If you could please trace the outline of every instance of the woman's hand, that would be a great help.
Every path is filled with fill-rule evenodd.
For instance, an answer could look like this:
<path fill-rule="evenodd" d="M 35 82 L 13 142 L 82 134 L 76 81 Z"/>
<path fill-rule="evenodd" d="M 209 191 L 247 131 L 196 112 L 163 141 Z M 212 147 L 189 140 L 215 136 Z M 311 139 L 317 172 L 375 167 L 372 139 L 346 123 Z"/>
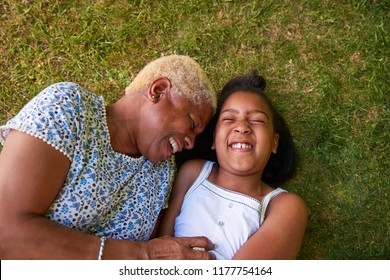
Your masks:
<path fill-rule="evenodd" d="M 153 239 L 145 243 L 146 247 L 146 259 L 163 260 L 182 260 L 186 259 L 191 260 L 207 260 L 214 259 L 214 256 L 207 251 L 212 250 L 213 247 L 211 243 L 207 238 L 203 237 L 171 237 L 165 236 L 159 238 Z M 199 248 L 203 248 L 206 250 L 199 250 Z"/>

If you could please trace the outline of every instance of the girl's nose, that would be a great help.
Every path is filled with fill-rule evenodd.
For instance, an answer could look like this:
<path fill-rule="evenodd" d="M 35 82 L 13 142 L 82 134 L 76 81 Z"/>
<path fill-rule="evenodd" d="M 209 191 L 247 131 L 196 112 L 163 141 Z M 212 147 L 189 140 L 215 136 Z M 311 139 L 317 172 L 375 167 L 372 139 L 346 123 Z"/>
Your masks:
<path fill-rule="evenodd" d="M 236 131 L 234 132 L 245 134 L 249 133 L 251 130 L 250 126 L 245 122 L 239 122 L 234 130 Z"/>

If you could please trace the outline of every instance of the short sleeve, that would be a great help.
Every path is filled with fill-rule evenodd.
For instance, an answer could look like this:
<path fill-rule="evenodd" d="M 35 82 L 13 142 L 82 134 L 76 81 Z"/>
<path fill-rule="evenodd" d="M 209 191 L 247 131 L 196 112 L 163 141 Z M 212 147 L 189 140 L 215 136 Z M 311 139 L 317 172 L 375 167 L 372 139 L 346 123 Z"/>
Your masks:
<path fill-rule="evenodd" d="M 74 150 L 74 146 L 80 130 L 80 123 L 82 123 L 83 113 L 83 107 L 81 103 L 82 96 L 81 94 L 82 90 L 77 84 L 71 83 L 57 83 L 48 87 L 41 92 L 30 101 L 24 107 L 15 117 L 8 121 L 6 125 L 0 127 L 0 143 L 4 143 L 11 129 L 23 132 L 40 139 L 44 141 L 67 156 L 71 161 L 73 158 Z"/>

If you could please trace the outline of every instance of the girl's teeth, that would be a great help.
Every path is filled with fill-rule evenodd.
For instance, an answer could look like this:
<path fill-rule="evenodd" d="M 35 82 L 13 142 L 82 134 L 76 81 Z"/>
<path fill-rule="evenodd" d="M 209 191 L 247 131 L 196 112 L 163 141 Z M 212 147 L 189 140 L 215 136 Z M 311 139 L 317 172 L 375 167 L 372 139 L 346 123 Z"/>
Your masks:
<path fill-rule="evenodd" d="M 176 153 L 178 150 L 178 146 L 175 140 L 171 137 L 169 139 L 170 144 L 172 148 L 172 153 Z"/>
<path fill-rule="evenodd" d="M 236 143 L 232 145 L 232 148 L 243 149 L 247 149 L 252 148 L 252 145 L 243 143 Z"/>

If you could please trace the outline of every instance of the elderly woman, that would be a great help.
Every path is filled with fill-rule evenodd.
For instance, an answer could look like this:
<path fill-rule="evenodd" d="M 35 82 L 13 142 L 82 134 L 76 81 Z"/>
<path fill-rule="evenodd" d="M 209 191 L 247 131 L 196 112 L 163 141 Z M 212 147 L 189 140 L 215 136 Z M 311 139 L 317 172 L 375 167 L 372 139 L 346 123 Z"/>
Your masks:
<path fill-rule="evenodd" d="M 106 107 L 102 98 L 73 83 L 59 83 L 49 86 L 35 97 L 12 119 L 0 129 L 0 141 L 4 146 L 0 156 L 0 259 L 211 259 L 209 241 L 205 237 L 185 238 L 167 237 L 152 239 L 161 209 L 166 207 L 176 170 L 173 153 L 193 148 L 196 135 L 202 132 L 211 118 L 216 106 L 215 92 L 204 72 L 194 60 L 186 56 L 172 55 L 157 59 L 146 66 L 126 89 L 124 96 L 115 103 Z M 194 247 L 205 247 L 205 251 L 193 250 Z"/>

